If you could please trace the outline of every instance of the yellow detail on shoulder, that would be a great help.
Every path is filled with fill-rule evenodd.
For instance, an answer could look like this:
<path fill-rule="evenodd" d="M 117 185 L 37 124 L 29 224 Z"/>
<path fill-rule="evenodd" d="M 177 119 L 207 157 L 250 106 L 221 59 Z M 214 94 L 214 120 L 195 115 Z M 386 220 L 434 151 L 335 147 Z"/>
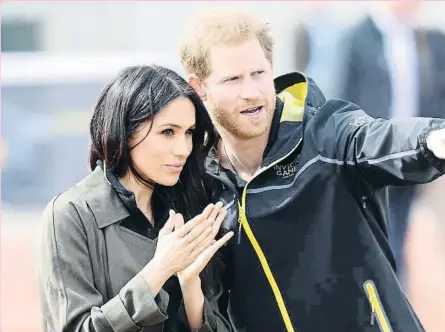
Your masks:
<path fill-rule="evenodd" d="M 301 122 L 303 119 L 304 109 L 304 105 L 307 94 L 307 83 L 301 83 L 295 84 L 287 88 L 278 94 L 278 97 L 284 104 L 283 110 L 280 122 L 288 121 L 289 122 Z"/>

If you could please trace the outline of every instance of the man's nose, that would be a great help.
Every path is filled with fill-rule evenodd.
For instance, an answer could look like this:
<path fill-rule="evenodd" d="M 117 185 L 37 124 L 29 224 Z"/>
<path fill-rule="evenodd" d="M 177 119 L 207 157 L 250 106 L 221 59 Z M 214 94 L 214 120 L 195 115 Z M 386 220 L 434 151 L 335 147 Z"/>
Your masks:
<path fill-rule="evenodd" d="M 261 96 L 261 92 L 258 86 L 251 78 L 248 78 L 244 80 L 242 84 L 240 93 L 240 97 L 247 100 L 257 100 L 262 97 Z"/>

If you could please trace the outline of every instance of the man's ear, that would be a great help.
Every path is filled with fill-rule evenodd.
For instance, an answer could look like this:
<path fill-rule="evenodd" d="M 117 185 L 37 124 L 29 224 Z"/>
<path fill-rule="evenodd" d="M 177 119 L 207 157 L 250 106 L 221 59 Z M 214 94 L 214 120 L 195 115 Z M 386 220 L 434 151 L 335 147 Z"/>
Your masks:
<path fill-rule="evenodd" d="M 196 77 L 197 76 L 193 74 L 189 74 L 191 75 L 188 75 L 187 80 L 188 82 L 197 93 L 200 97 L 203 102 L 207 101 L 206 100 L 206 90 L 203 82 Z"/>

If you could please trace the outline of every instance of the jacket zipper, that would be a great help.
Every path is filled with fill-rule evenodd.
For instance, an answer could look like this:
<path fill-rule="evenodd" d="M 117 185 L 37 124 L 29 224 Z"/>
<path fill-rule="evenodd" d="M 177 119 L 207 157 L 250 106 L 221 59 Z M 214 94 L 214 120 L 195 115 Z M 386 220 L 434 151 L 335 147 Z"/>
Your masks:
<path fill-rule="evenodd" d="M 379 327 L 382 332 L 391 332 L 393 331 L 391 327 L 388 319 L 381 302 L 375 285 L 373 281 L 367 279 L 363 286 L 367 295 L 369 302 L 371 306 L 371 317 L 370 326 L 374 326 L 376 320 Z"/>
<path fill-rule="evenodd" d="M 238 243 L 240 243 L 241 233 L 242 228 L 243 228 L 259 259 L 261 265 L 271 287 L 279 308 L 287 332 L 295 332 L 294 328 L 280 290 L 276 282 L 266 258 L 249 225 L 246 214 L 246 204 L 247 188 L 254 178 L 265 171 L 286 158 L 294 152 L 300 145 L 302 140 L 301 138 L 291 151 L 281 158 L 260 169 L 246 185 L 243 191 L 241 199 L 241 204 L 238 200 L 239 218 Z"/>
<path fill-rule="evenodd" d="M 295 151 L 299 146 L 301 144 L 302 138 L 300 138 L 296 145 L 284 156 L 280 158 L 266 166 L 262 167 L 254 176 L 250 181 L 248 181 L 243 190 L 242 197 L 241 196 L 242 201 L 243 202 L 238 204 L 239 212 L 238 223 L 239 223 L 238 227 L 237 242 L 239 245 L 241 242 L 241 235 L 243 219 L 243 215 L 246 220 L 247 223 L 247 218 L 243 209 L 242 211 L 242 207 L 245 206 L 245 202 L 246 198 L 245 197 L 247 193 L 247 187 L 252 181 L 252 180 L 260 174 L 269 169 L 278 163 L 285 159 Z"/>

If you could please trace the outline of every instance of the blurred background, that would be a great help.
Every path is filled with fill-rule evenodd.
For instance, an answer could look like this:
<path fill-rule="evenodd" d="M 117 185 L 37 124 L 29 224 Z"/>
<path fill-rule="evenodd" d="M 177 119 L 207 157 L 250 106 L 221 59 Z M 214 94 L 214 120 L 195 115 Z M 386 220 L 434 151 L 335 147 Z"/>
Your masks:
<path fill-rule="evenodd" d="M 0 327 L 2 332 L 40 331 L 33 270 L 35 230 L 45 204 L 58 193 L 70 187 L 87 174 L 88 124 L 92 109 L 101 89 L 112 76 L 127 65 L 156 63 L 165 65 L 182 73 L 176 52 L 181 30 L 189 17 L 201 9 L 221 5 L 216 2 L 191 1 L 171 2 L 93 2 L 53 2 L 22 1 L 1 3 L 1 234 Z M 445 2 L 400 1 L 396 2 L 287 1 L 237 2 L 224 1 L 224 5 L 240 6 L 258 14 L 270 23 L 276 38 L 275 61 L 276 75 L 295 70 L 302 70 L 315 79 L 329 97 L 341 97 L 357 103 L 372 115 L 383 117 L 424 116 L 445 117 L 445 38 L 442 32 L 445 28 L 442 12 L 445 8 Z M 399 275 L 404 288 L 427 331 L 444 331 L 445 321 L 445 228 L 444 179 L 425 186 L 391 189 L 390 239 L 399 264 Z"/>

